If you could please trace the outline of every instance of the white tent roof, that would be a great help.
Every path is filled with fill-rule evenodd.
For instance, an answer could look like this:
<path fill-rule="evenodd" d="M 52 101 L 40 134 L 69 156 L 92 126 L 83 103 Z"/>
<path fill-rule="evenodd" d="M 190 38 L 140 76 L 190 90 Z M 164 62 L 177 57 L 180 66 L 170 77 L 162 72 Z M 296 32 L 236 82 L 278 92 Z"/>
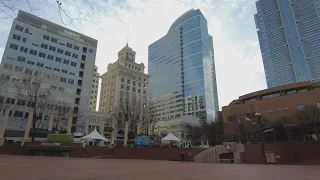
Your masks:
<path fill-rule="evenodd" d="M 180 141 L 180 139 L 178 138 L 170 132 L 167 136 L 161 139 L 161 141 Z"/>
<path fill-rule="evenodd" d="M 82 137 L 82 139 L 93 140 L 102 140 L 108 142 L 106 141 L 110 141 L 108 139 L 99 134 L 97 130 L 96 129 L 89 134 L 89 135 Z"/>

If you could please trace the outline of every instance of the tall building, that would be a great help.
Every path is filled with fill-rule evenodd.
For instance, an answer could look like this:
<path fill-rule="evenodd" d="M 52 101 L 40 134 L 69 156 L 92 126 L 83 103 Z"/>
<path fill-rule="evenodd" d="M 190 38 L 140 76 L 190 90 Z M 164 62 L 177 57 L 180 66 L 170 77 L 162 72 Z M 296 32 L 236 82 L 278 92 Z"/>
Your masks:
<path fill-rule="evenodd" d="M 101 75 L 101 86 L 99 108 L 99 112 L 104 112 L 110 114 L 114 114 L 114 109 L 119 103 L 121 98 L 129 97 L 134 97 L 138 100 L 142 101 L 146 99 L 146 94 L 149 81 L 149 75 L 144 73 L 145 67 L 143 63 L 136 63 L 135 56 L 136 53 L 127 45 L 118 52 L 118 59 L 116 62 L 108 64 L 107 72 Z"/>
<path fill-rule="evenodd" d="M 320 9 L 320 1 L 316 0 L 259 0 L 256 2 L 257 14 L 254 15 L 255 19 L 265 72 L 268 89 L 269 88 L 306 81 L 319 82 L 320 80 L 320 40 L 320 19 L 319 15 Z"/>
<path fill-rule="evenodd" d="M 191 115 L 196 116 L 200 119 L 200 123 L 210 122 L 214 121 L 216 117 L 216 113 L 219 109 L 217 91 L 213 45 L 212 38 L 208 33 L 207 22 L 201 11 L 192 9 L 188 11 L 181 16 L 173 23 L 165 36 L 150 45 L 148 49 L 148 71 L 151 76 L 149 90 L 149 92 L 156 106 L 156 118 L 159 120 L 187 115 Z"/>
<path fill-rule="evenodd" d="M 97 99 L 99 83 L 100 75 L 98 72 L 98 67 L 96 66 L 94 66 L 93 79 L 91 91 L 90 102 L 89 101 L 89 106 L 88 110 L 91 111 L 96 111 Z"/>
<path fill-rule="evenodd" d="M 83 121 L 88 108 L 90 97 L 93 78 L 97 44 L 97 40 L 58 25 L 30 14 L 19 10 L 17 17 L 14 19 L 8 39 L 2 59 L 0 69 L 0 74 L 10 79 L 10 82 L 21 83 L 25 82 L 26 76 L 41 77 L 42 84 L 42 88 L 51 90 L 51 94 L 50 99 L 58 105 L 64 104 L 70 107 L 73 111 L 73 123 L 78 131 L 82 131 Z M 22 100 L 18 100 L 16 94 L 10 89 L 1 95 L 0 102 L 10 103 L 14 105 L 13 111 L 10 118 L 19 118 L 27 116 L 27 112 L 22 110 L 29 104 Z M 16 127 L 9 123 L 7 129 L 15 129 Z M 0 116 L 4 115 L 1 112 Z M 47 128 L 45 125 L 43 128 Z"/>

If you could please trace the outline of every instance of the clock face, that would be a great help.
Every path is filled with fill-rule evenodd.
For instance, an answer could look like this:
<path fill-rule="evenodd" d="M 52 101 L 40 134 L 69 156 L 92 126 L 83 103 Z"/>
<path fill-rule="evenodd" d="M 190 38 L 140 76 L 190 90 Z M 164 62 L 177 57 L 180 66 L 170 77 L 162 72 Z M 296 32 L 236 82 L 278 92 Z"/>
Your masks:
<path fill-rule="evenodd" d="M 132 61 L 133 59 L 133 55 L 129 53 L 127 55 L 127 59 Z"/>

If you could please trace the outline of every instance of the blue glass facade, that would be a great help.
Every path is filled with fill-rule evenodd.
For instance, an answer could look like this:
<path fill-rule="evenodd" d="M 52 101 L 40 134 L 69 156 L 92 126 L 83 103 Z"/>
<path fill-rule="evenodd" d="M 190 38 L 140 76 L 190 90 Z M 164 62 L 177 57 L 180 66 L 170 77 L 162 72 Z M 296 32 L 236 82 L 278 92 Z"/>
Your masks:
<path fill-rule="evenodd" d="M 257 12 L 255 19 L 262 57 L 264 65 L 268 88 L 294 83 L 306 81 L 320 82 L 320 21 L 319 17 L 320 5 L 320 0 L 260 0 L 256 2 Z"/>
<path fill-rule="evenodd" d="M 218 102 L 216 79 L 215 73 L 213 45 L 212 38 L 208 33 L 207 22 L 200 10 L 190 10 L 177 19 L 172 25 L 166 35 L 149 46 L 148 53 L 148 69 L 150 76 L 149 93 L 154 97 L 160 97 L 173 92 L 181 95 L 181 115 L 193 115 L 199 117 L 201 122 L 207 122 L 214 121 L 219 107 Z"/>

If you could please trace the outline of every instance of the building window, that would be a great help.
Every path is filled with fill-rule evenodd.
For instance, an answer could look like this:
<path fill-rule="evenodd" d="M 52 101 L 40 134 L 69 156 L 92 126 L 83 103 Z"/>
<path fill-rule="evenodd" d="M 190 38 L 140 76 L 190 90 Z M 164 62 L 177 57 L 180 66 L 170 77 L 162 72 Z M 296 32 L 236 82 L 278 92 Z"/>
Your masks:
<path fill-rule="evenodd" d="M 52 55 L 47 55 L 47 59 L 52 60 L 54 60 L 54 56 Z"/>
<path fill-rule="evenodd" d="M 43 67 L 45 65 L 42 63 L 37 62 L 36 66 Z"/>
<path fill-rule="evenodd" d="M 27 64 L 34 65 L 35 65 L 35 62 L 31 61 L 27 61 Z"/>
<path fill-rule="evenodd" d="M 23 31 L 23 27 L 18 25 L 17 26 L 16 24 L 15 29 L 22 32 Z"/>
<path fill-rule="evenodd" d="M 49 49 L 50 50 L 55 52 L 56 51 L 56 47 L 52 46 L 50 46 Z"/>
<path fill-rule="evenodd" d="M 130 84 L 130 80 L 128 78 L 127 83 L 128 84 Z"/>
<path fill-rule="evenodd" d="M 127 86 L 127 90 L 130 90 L 130 86 Z"/>
<path fill-rule="evenodd" d="M 124 84 L 121 84 L 121 89 L 124 89 Z"/>
<path fill-rule="evenodd" d="M 39 57 L 45 58 L 46 56 L 46 54 L 41 52 L 39 52 L 38 56 L 39 54 Z"/>
<path fill-rule="evenodd" d="M 51 38 L 51 42 L 57 43 L 57 39 L 52 37 Z"/>
<path fill-rule="evenodd" d="M 82 55 L 81 60 L 85 61 L 86 60 L 86 56 L 84 55 Z"/>
<path fill-rule="evenodd" d="M 68 43 L 65 45 L 70 48 L 72 48 L 72 44 Z"/>
<path fill-rule="evenodd" d="M 70 56 L 71 56 L 71 52 L 67 51 L 65 51 L 65 55 Z"/>
<path fill-rule="evenodd" d="M 23 37 L 22 42 L 26 42 L 27 38 L 25 37 Z"/>
<path fill-rule="evenodd" d="M 78 54 L 73 53 L 72 56 L 72 57 L 77 59 L 78 58 Z"/>
<path fill-rule="evenodd" d="M 69 65 L 70 61 L 65 59 L 63 60 L 63 64 L 65 64 Z"/>
<path fill-rule="evenodd" d="M 297 108 L 298 111 L 305 111 L 305 109 L 304 105 L 298 105 Z"/>
<path fill-rule="evenodd" d="M 19 56 L 18 55 L 17 61 L 19 61 L 25 63 L 26 59 L 25 57 Z"/>
<path fill-rule="evenodd" d="M 62 62 L 62 58 L 58 57 L 57 58 L 56 56 L 55 61 L 61 63 Z"/>
<path fill-rule="evenodd" d="M 141 87 L 141 83 L 138 83 L 138 87 Z"/>
<path fill-rule="evenodd" d="M 14 44 L 10 44 L 9 48 L 16 50 L 18 49 L 18 45 Z"/>
<path fill-rule="evenodd" d="M 58 53 L 63 54 L 64 50 L 58 48 L 57 51 Z"/>
<path fill-rule="evenodd" d="M 77 63 L 75 62 L 71 62 L 71 66 L 72 66 L 76 67 L 77 65 Z"/>
<path fill-rule="evenodd" d="M 26 48 L 22 46 L 20 48 L 20 52 L 28 53 L 26 52 L 28 52 L 28 48 Z"/>
<path fill-rule="evenodd" d="M 138 93 L 141 93 L 141 89 L 138 89 Z"/>
<path fill-rule="evenodd" d="M 87 47 L 83 47 L 83 53 L 86 53 L 87 51 Z"/>
<path fill-rule="evenodd" d="M 37 51 L 35 50 L 30 49 L 29 54 L 31 54 L 36 56 L 37 55 Z"/>
<path fill-rule="evenodd" d="M 62 70 L 63 73 L 68 73 L 68 71 L 63 69 Z"/>
<path fill-rule="evenodd" d="M 124 82 L 124 78 L 121 78 L 121 82 Z"/>
<path fill-rule="evenodd" d="M 46 44 L 41 43 L 41 46 L 39 47 L 46 49 L 48 48 L 48 45 Z"/>
<path fill-rule="evenodd" d="M 27 27 L 25 30 L 25 33 L 29 33 L 29 29 Z"/>
<path fill-rule="evenodd" d="M 67 79 L 63 77 L 60 77 L 60 82 L 66 82 Z"/>
<path fill-rule="evenodd" d="M 21 37 L 21 36 L 15 34 L 14 33 L 12 38 L 16 40 L 20 41 Z"/>
<path fill-rule="evenodd" d="M 134 86 L 132 89 L 133 93 L 134 92 L 136 91 Z"/>
<path fill-rule="evenodd" d="M 43 34 L 43 39 L 48 40 L 50 39 L 50 36 L 44 35 Z"/>
<path fill-rule="evenodd" d="M 79 50 L 79 46 L 74 45 L 74 49 L 77 50 Z"/>

